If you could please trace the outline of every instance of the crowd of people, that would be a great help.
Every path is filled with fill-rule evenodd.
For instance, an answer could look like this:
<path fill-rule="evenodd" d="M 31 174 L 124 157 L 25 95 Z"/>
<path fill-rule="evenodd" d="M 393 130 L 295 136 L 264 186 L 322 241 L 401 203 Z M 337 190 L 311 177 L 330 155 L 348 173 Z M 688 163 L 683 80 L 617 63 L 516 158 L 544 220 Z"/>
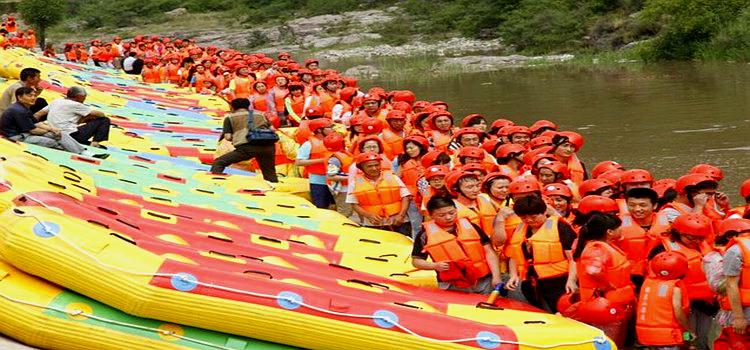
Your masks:
<path fill-rule="evenodd" d="M 69 61 L 117 66 L 149 83 L 167 83 L 226 98 L 232 112 L 226 115 L 221 139 L 232 142 L 234 150 L 216 159 L 211 171 L 219 173 L 232 164 L 255 158 L 266 181 L 278 181 L 274 166 L 280 162 L 273 138 L 260 131 L 295 126 L 292 136 L 299 146 L 294 162 L 309 180 L 311 200 L 316 207 L 335 210 L 364 226 L 398 232 L 413 239 L 413 267 L 436 272 L 441 288 L 485 294 L 500 290 L 505 296 L 600 327 L 619 345 L 633 342 L 656 349 L 679 349 L 691 345 L 699 349 L 749 349 L 748 324 L 750 317 L 750 179 L 739 189 L 744 205 L 732 209 L 728 195 L 718 191 L 724 175 L 719 167 L 701 163 L 677 179 L 655 179 L 647 169 L 628 169 L 614 161 L 602 161 L 589 170 L 577 155 L 585 144 L 582 134 L 560 129 L 553 121 L 539 120 L 526 127 L 507 119 L 490 119 L 478 113 L 456 118 L 445 101 L 419 101 L 411 90 L 362 89 L 355 78 L 342 76 L 335 70 L 322 70 L 314 58 L 297 63 L 288 52 L 272 57 L 209 46 L 201 47 L 192 40 L 139 36 L 125 43 L 117 36 L 110 42 L 92 41 L 88 50 L 76 44 L 65 45 L 64 58 Z M 105 117 L 81 106 L 86 91 L 71 87 L 65 101 L 37 109 L 35 81 L 22 72 L 11 116 L 2 115 L 4 136 L 29 142 L 32 137 L 63 134 L 94 145 L 106 139 L 107 120 L 81 131 L 82 126 Z M 54 117 L 56 108 L 77 111 L 63 125 Z M 7 121 L 19 120 L 16 114 L 24 114 L 25 126 L 8 133 Z M 719 338 L 711 335 L 712 328 L 722 329 Z"/>
<path fill-rule="evenodd" d="M 28 49 L 33 49 L 37 47 L 37 41 L 35 31 L 32 29 L 21 29 L 14 16 L 4 16 L 0 23 L 0 48 L 4 49 L 12 47 L 20 47 Z"/>

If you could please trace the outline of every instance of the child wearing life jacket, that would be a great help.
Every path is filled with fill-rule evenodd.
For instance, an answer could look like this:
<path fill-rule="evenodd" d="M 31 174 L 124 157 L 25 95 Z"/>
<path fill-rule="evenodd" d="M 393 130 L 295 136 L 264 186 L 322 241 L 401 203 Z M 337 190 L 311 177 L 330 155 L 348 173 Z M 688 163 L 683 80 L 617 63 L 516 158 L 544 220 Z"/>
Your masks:
<path fill-rule="evenodd" d="M 639 343 L 652 349 L 680 349 L 684 344 L 686 339 L 692 338 L 692 333 L 687 333 L 690 328 L 688 317 L 690 310 L 690 301 L 687 295 L 687 287 L 681 279 L 688 273 L 688 260 L 682 253 L 672 251 L 660 253 L 650 261 L 650 272 L 643 283 L 636 310 L 636 334 Z"/>

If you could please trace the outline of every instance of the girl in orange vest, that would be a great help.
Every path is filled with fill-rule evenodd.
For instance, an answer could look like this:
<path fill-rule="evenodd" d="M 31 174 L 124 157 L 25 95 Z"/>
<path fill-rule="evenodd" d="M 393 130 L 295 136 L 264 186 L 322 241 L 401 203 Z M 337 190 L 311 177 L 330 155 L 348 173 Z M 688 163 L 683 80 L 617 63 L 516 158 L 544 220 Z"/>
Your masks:
<path fill-rule="evenodd" d="M 248 98 L 252 94 L 253 88 L 252 86 L 254 79 L 250 74 L 249 69 L 246 65 L 242 65 L 237 68 L 236 73 L 236 77 L 230 81 L 229 85 L 229 89 L 232 91 L 235 98 Z"/>
<path fill-rule="evenodd" d="M 426 207 L 426 203 L 434 196 L 450 196 L 445 185 L 445 177 L 451 170 L 445 165 L 430 165 L 425 167 L 425 176 L 418 181 L 418 195 L 415 199 L 415 203 L 420 204 L 420 212 L 425 220 L 428 218 L 428 213 Z M 423 165 L 425 164 L 423 156 Z"/>
<path fill-rule="evenodd" d="M 286 113 L 290 117 L 288 121 L 293 125 L 299 125 L 302 120 L 304 115 L 304 104 L 305 100 L 304 91 L 304 87 L 301 83 L 295 82 L 288 85 L 288 93 L 284 100 L 284 104 Z"/>
<path fill-rule="evenodd" d="M 578 159 L 577 154 L 583 145 L 583 138 L 580 134 L 573 132 L 565 131 L 559 133 L 553 137 L 553 150 L 554 154 L 561 162 L 567 166 L 570 173 L 570 178 L 576 185 L 580 185 L 584 180 L 588 179 L 584 164 Z"/>
<path fill-rule="evenodd" d="M 167 75 L 166 77 L 167 81 L 173 84 L 179 84 L 180 80 L 180 76 L 179 72 L 180 68 L 180 59 L 177 55 L 173 55 L 169 58 L 169 62 L 166 66 Z"/>
<path fill-rule="evenodd" d="M 275 110 L 277 114 L 281 121 L 281 124 L 285 126 L 288 125 L 287 118 L 287 114 L 286 110 L 285 99 L 289 93 L 288 87 L 288 78 L 283 75 L 276 75 L 274 79 L 275 86 L 271 89 L 269 93 L 272 97 L 274 101 Z"/>
<path fill-rule="evenodd" d="M 159 66 L 156 66 L 156 61 L 152 59 L 145 60 L 146 61 L 141 74 L 144 82 L 149 83 L 162 83 L 162 77 Z"/>
<path fill-rule="evenodd" d="M 580 307 L 585 307 L 587 303 L 596 302 L 596 298 L 603 297 L 609 302 L 609 308 L 614 311 L 608 318 L 589 323 L 603 330 L 621 349 L 624 345 L 627 325 L 633 312 L 633 305 L 636 300 L 634 286 L 630 279 L 630 264 L 625 253 L 614 244 L 622 238 L 619 229 L 621 222 L 615 215 L 592 212 L 580 231 L 580 238 L 573 256 L 576 262 L 577 276 L 580 289 Z M 565 316 L 567 310 L 560 310 Z"/>
<path fill-rule="evenodd" d="M 63 52 L 66 60 L 70 62 L 77 62 L 78 58 L 75 50 L 72 43 L 66 43 L 64 46 Z"/>
<path fill-rule="evenodd" d="M 427 153 L 429 145 L 427 140 L 423 137 L 419 136 L 410 136 L 402 140 L 404 153 L 398 155 L 395 161 L 396 174 L 403 180 L 405 184 L 412 194 L 416 196 L 418 187 L 417 183 L 424 175 L 425 168 L 422 164 L 421 159 Z"/>
<path fill-rule="evenodd" d="M 37 45 L 37 40 L 33 29 L 29 29 L 27 32 L 26 39 L 25 37 L 24 47 L 28 49 L 32 49 L 36 47 Z"/>
<path fill-rule="evenodd" d="M 571 203 L 573 196 L 572 192 L 566 184 L 562 183 L 550 183 L 542 186 L 542 195 L 547 197 L 550 199 L 552 207 L 559 213 L 561 217 L 565 219 L 568 223 L 572 223 L 574 218 Z"/>
<path fill-rule="evenodd" d="M 253 94 L 248 97 L 254 109 L 258 111 L 267 112 L 275 109 L 273 98 L 268 92 L 266 83 L 262 81 L 256 81 L 253 85 Z"/>
<path fill-rule="evenodd" d="M 432 146 L 437 149 L 447 151 L 453 137 L 453 116 L 449 112 L 441 111 L 430 115 L 429 122 L 431 131 L 427 132 L 428 136 L 428 140 L 430 140 Z"/>
<path fill-rule="evenodd" d="M 673 252 L 664 252 L 655 256 L 650 263 L 650 272 L 645 280 L 641 290 L 636 309 L 636 332 L 638 343 L 654 349 L 679 349 L 683 347 L 685 340 L 685 332 L 690 329 L 690 322 L 688 318 L 690 311 L 690 303 L 687 293 L 688 288 L 682 281 L 688 270 L 688 262 L 684 255 Z"/>

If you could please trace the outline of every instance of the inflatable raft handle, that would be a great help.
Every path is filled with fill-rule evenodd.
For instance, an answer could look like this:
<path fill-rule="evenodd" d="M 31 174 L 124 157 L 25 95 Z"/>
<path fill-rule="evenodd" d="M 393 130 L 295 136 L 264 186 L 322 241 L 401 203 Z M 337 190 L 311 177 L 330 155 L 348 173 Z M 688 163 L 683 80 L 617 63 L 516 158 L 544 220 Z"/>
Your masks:
<path fill-rule="evenodd" d="M 119 215 L 119 213 L 118 212 L 111 209 L 99 206 L 97 206 L 97 208 L 98 210 L 111 215 Z"/>
<path fill-rule="evenodd" d="M 366 243 L 381 244 L 381 242 L 376 240 L 368 239 L 364 238 L 359 239 L 360 242 Z"/>
<path fill-rule="evenodd" d="M 122 235 L 117 233 L 110 233 L 110 236 L 113 236 L 120 239 L 133 245 L 137 245 L 137 243 L 133 240 Z"/>
<path fill-rule="evenodd" d="M 533 321 L 524 321 L 524 324 L 546 324 L 546 322 L 544 321 L 539 320 L 535 320 Z"/>
<path fill-rule="evenodd" d="M 477 303 L 476 307 L 481 309 L 498 310 L 504 310 L 504 308 L 485 302 L 481 302 Z"/>
<path fill-rule="evenodd" d="M 279 244 L 280 243 L 282 243 L 282 240 L 281 240 L 274 238 L 260 235 L 259 237 L 258 235 L 258 239 L 261 240 L 267 241 Z"/>
<path fill-rule="evenodd" d="M 370 260 L 382 262 L 388 262 L 388 259 L 381 258 L 377 257 L 372 257 L 368 256 L 364 259 Z"/>
<path fill-rule="evenodd" d="M 349 267 L 333 263 L 329 263 L 329 266 L 337 268 L 345 269 L 346 270 L 353 271 L 353 269 Z"/>
<path fill-rule="evenodd" d="M 391 289 L 386 285 L 380 284 L 375 282 L 371 282 L 358 279 L 348 279 L 347 282 L 352 283 L 361 284 L 370 287 L 379 287 L 385 289 Z"/>
<path fill-rule="evenodd" d="M 269 273 L 264 271 L 254 270 L 247 270 L 242 273 L 247 274 L 254 274 L 268 276 L 269 279 L 273 279 L 273 278 L 272 274 Z"/>

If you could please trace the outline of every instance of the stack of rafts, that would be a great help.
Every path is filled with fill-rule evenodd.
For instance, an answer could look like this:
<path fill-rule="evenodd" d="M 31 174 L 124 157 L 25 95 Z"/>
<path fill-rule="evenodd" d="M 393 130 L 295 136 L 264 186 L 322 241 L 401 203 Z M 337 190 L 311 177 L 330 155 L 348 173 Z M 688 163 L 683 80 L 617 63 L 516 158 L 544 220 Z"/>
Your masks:
<path fill-rule="evenodd" d="M 59 97 L 64 86 L 88 85 L 91 102 L 117 116 L 118 132 L 109 149 L 113 156 L 103 161 L 42 148 L 0 140 L 0 277 L 0 331 L 34 346 L 56 349 L 281 349 L 295 347 L 315 349 L 535 349 L 613 349 L 613 345 L 595 328 L 506 299 L 483 307 L 484 296 L 435 290 L 434 272 L 413 272 L 409 259 L 411 242 L 399 234 L 360 227 L 333 211 L 320 210 L 292 193 L 306 187 L 304 180 L 288 178 L 274 190 L 254 174 L 240 171 L 224 176 L 209 175 L 199 158 L 216 142 L 220 101 L 164 88 L 154 89 L 114 73 L 39 59 L 23 51 L 0 52 L 1 72 L 11 79 L 23 67 L 37 66 L 57 88 L 45 90 L 47 100 Z M 182 147 L 183 155 L 175 154 L 169 147 Z"/>

